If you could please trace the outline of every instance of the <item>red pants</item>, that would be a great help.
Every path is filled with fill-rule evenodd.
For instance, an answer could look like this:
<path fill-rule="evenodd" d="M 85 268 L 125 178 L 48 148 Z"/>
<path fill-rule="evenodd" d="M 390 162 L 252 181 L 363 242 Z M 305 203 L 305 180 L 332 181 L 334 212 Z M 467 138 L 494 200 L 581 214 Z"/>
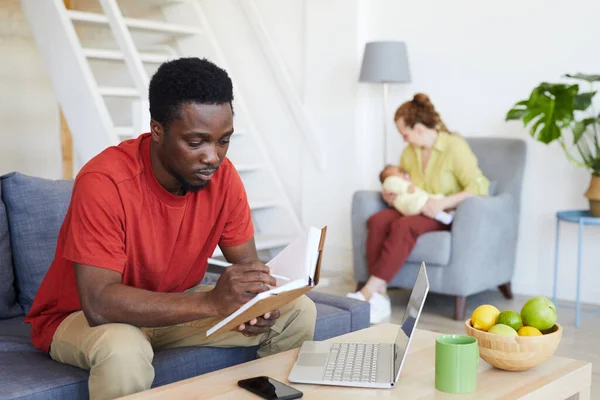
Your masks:
<path fill-rule="evenodd" d="M 450 226 L 422 215 L 404 216 L 393 208 L 387 208 L 371 216 L 368 221 L 368 233 L 366 249 L 369 273 L 389 283 L 398 272 L 408 258 L 416 243 L 419 236 L 427 232 L 441 230 L 448 230 Z"/>

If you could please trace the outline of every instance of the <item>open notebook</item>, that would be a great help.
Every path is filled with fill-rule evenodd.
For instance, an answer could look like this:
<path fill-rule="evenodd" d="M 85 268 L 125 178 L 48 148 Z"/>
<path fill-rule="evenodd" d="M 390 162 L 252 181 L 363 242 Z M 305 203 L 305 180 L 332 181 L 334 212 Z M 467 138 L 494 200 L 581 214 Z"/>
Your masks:
<path fill-rule="evenodd" d="M 260 293 L 237 310 L 222 320 L 206 332 L 207 336 L 229 331 L 254 318 L 278 309 L 299 297 L 310 290 L 318 284 L 323 250 L 326 234 L 326 227 L 320 229 L 311 227 L 287 246 L 275 257 L 266 264 L 270 269 L 271 273 L 288 278 L 290 280 L 276 279 L 276 286 L 267 291 Z"/>

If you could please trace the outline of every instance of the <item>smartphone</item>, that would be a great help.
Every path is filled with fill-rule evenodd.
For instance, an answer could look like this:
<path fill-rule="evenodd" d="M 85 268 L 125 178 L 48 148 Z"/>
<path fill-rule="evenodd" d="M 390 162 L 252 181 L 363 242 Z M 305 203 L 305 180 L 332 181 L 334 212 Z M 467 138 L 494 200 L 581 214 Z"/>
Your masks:
<path fill-rule="evenodd" d="M 265 399 L 274 400 L 296 399 L 302 397 L 303 393 L 289 386 L 271 378 L 264 376 L 256 377 L 238 381 L 238 385 L 243 388 Z"/>

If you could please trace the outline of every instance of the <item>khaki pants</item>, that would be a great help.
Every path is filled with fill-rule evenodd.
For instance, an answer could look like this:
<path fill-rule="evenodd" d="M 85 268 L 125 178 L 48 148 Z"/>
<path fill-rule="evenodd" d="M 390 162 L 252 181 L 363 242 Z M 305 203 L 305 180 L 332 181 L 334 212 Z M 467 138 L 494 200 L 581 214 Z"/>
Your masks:
<path fill-rule="evenodd" d="M 257 356 L 262 357 L 300 347 L 304 341 L 312 340 L 316 319 L 316 309 L 314 303 L 304 295 L 280 310 L 280 317 L 267 333 L 247 338 L 236 330 L 207 338 L 205 332 L 221 318 L 208 318 L 173 326 L 158 328 L 138 328 L 128 324 L 114 323 L 90 327 L 82 311 L 75 312 L 66 318 L 59 326 L 53 338 L 50 355 L 56 361 L 90 370 L 89 385 L 90 400 L 112 399 L 149 389 L 154 379 L 154 370 L 152 364 L 154 350 L 188 346 L 245 347 L 260 345 Z M 189 290 L 194 291 L 211 291 L 212 286 L 201 285 Z"/>

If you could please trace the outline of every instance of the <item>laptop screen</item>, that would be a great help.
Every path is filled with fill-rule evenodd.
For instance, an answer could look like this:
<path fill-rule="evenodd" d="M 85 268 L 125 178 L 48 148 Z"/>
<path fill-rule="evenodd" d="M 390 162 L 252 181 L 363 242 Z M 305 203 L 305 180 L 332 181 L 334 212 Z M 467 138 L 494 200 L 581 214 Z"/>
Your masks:
<path fill-rule="evenodd" d="M 409 342 L 417 323 L 424 301 L 429 289 L 429 284 L 424 263 L 422 263 L 408 302 L 395 343 L 394 356 L 395 363 L 394 370 L 395 379 L 398 379 L 400 371 L 405 355 L 408 350 Z"/>

